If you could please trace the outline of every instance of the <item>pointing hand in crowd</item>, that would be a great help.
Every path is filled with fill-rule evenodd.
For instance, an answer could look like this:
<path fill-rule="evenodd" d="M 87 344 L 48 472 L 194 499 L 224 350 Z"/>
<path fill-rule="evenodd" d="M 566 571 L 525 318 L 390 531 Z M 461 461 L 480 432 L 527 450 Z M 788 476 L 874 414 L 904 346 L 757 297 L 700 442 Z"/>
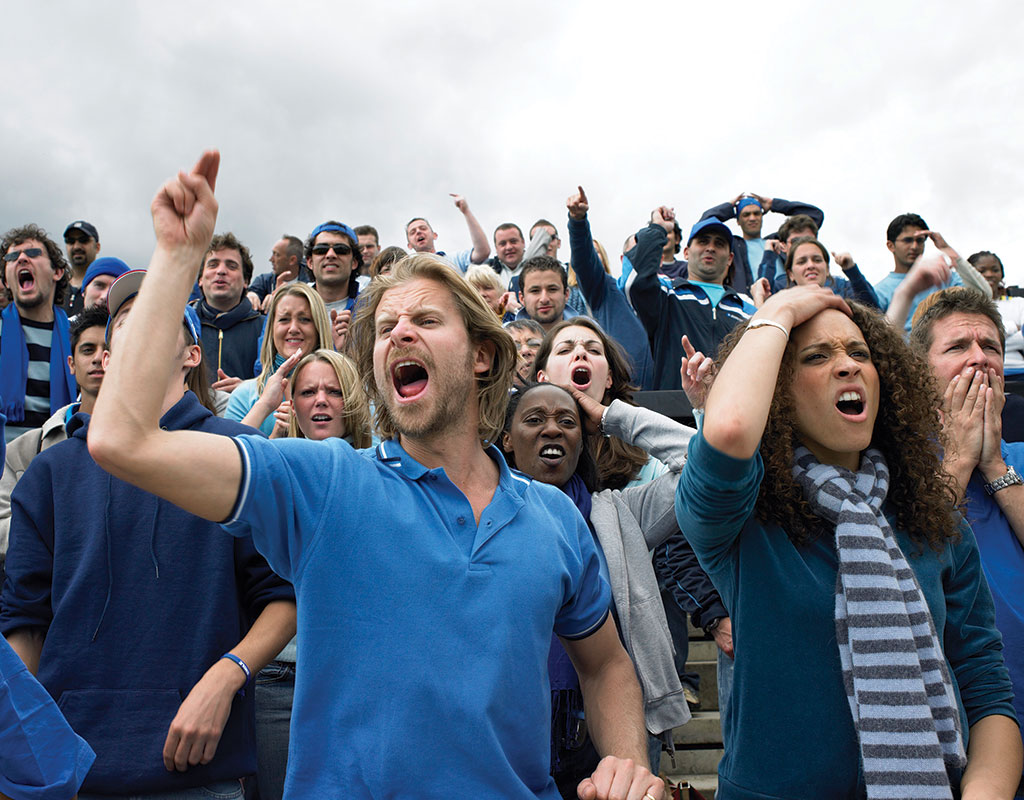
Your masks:
<path fill-rule="evenodd" d="M 455 193 L 449 193 L 454 200 L 455 205 L 461 213 L 466 214 L 469 210 L 468 201 L 462 195 Z"/>
<path fill-rule="evenodd" d="M 770 284 L 767 278 L 761 277 L 750 286 L 750 295 L 756 307 L 760 308 L 772 293 Z"/>
<path fill-rule="evenodd" d="M 578 221 L 585 218 L 589 209 L 589 205 L 587 197 L 582 186 L 579 186 L 576 194 L 570 196 L 567 200 L 567 207 L 571 218 Z"/>
<path fill-rule="evenodd" d="M 197 263 L 213 235 L 218 211 L 218 204 L 214 194 L 220 159 L 219 150 L 205 151 L 189 173 L 180 171 L 176 177 L 169 180 L 160 188 L 151 205 L 151 210 L 158 247 L 169 248 L 185 247 L 193 254 L 192 263 Z"/>
<path fill-rule="evenodd" d="M 211 388 L 215 390 L 230 393 L 242 382 L 242 378 L 232 377 L 228 376 L 223 369 L 218 368 L 217 372 L 218 380 L 211 384 Z"/>
<path fill-rule="evenodd" d="M 681 341 L 684 353 L 680 372 L 682 387 L 693 409 L 698 410 L 703 408 L 713 376 L 714 362 L 712 358 L 695 349 L 685 334 Z"/>
<path fill-rule="evenodd" d="M 837 254 L 835 251 L 832 251 L 832 255 L 835 262 L 845 272 L 856 266 L 855 262 L 852 256 L 849 252 L 842 252 Z"/>

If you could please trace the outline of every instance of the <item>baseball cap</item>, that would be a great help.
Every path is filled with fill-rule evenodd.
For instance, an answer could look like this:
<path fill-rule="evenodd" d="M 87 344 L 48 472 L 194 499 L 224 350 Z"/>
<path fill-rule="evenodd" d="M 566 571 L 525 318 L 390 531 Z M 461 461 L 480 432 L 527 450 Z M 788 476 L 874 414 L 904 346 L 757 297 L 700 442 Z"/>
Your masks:
<path fill-rule="evenodd" d="M 147 271 L 143 269 L 137 269 L 126 272 L 115 280 L 109 289 L 107 301 L 111 322 L 124 303 L 137 295 Z M 201 344 L 200 322 L 196 311 L 190 306 L 186 305 L 184 309 L 183 321 L 195 344 Z M 109 322 L 108 324 L 108 339 L 109 337 Z"/>
<path fill-rule="evenodd" d="M 687 242 L 687 246 L 699 233 L 706 232 L 717 232 L 724 236 L 731 248 L 732 240 L 732 234 L 729 228 L 722 222 L 712 217 L 698 222 L 691 228 Z"/>
<path fill-rule="evenodd" d="M 83 220 L 77 220 L 68 225 L 63 235 L 66 240 L 69 233 L 75 230 L 84 233 L 98 242 L 99 241 L 98 234 L 96 227 L 92 224 Z"/>

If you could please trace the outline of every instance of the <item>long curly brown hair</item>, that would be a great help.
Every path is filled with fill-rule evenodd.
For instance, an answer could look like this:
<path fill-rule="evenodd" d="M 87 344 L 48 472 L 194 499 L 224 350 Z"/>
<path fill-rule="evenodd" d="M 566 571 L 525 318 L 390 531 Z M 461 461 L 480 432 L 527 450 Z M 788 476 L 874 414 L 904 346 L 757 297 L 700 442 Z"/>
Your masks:
<path fill-rule="evenodd" d="M 959 537 L 955 491 L 951 480 L 940 463 L 941 424 L 936 410 L 941 406 L 938 389 L 926 362 L 905 343 L 901 335 L 877 312 L 855 302 L 849 302 L 853 321 L 858 325 L 870 350 L 879 379 L 880 399 L 871 445 L 883 453 L 890 471 L 887 512 L 891 526 L 904 530 L 915 541 L 941 551 L 948 540 Z M 794 372 L 794 347 L 791 338 L 784 354 L 760 451 L 765 470 L 755 511 L 760 520 L 780 525 L 795 544 L 806 543 L 831 526 L 814 514 L 792 474 L 796 436 L 794 402 L 790 388 Z M 746 330 L 745 323 L 734 329 L 722 344 L 717 358 L 723 364 Z"/>

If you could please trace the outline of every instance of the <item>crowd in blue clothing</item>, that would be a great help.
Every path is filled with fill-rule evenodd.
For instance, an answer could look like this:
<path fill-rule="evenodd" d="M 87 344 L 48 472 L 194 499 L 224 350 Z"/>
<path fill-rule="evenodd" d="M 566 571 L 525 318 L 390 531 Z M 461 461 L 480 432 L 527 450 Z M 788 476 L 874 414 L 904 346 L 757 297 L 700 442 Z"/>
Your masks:
<path fill-rule="evenodd" d="M 107 347 L 128 316 L 146 273 L 98 253 L 97 227 L 80 220 L 65 229 L 68 259 L 37 225 L 13 229 L 3 238 L 5 302 L 0 330 L 0 413 L 20 478 L 0 487 L 0 515 L 12 533 L 0 541 L 0 629 L 15 648 L 0 641 L 0 794 L 17 797 L 122 796 L 225 787 L 278 798 L 286 761 L 290 794 L 339 787 L 368 795 L 393 789 L 406 734 L 453 716 L 459 729 L 424 741 L 418 755 L 469 792 L 500 785 L 516 796 L 571 796 L 599 762 L 598 742 L 565 734 L 585 714 L 580 683 L 557 641 L 588 638 L 611 618 L 640 678 L 653 772 L 695 688 L 665 642 L 686 653 L 669 620 L 687 615 L 716 640 L 725 669 L 737 668 L 725 724 L 719 797 L 877 796 L 877 772 L 842 683 L 820 675 L 864 678 L 834 644 L 833 594 L 844 556 L 828 535 L 802 539 L 764 504 L 765 471 L 779 467 L 760 446 L 779 412 L 746 396 L 736 363 L 784 365 L 767 393 L 786 391 L 793 341 L 850 301 L 868 344 L 898 348 L 904 333 L 926 362 L 945 313 L 992 324 L 963 347 L 985 351 L 941 385 L 943 417 L 980 395 L 973 423 L 999 446 L 964 474 L 965 522 L 925 560 L 909 558 L 922 539 L 879 514 L 878 541 L 906 554 L 952 676 L 945 675 L 959 746 L 1008 736 L 981 720 L 1024 714 L 1024 520 L 1015 508 L 1024 446 L 1011 435 L 1023 417 L 1012 396 L 1003 403 L 1002 358 L 1021 326 L 990 303 L 1007 298 L 1003 267 L 984 271 L 962 256 L 918 214 L 898 214 L 885 232 L 894 270 L 872 287 L 849 253 L 832 253 L 818 238 L 826 214 L 811 204 L 745 193 L 708 209 L 689 226 L 661 205 L 628 233 L 617 279 L 590 226 L 588 197 L 581 186 L 566 200 L 569 262 L 560 260 L 558 228 L 542 217 L 528 231 L 506 222 L 494 231 L 495 256 L 466 200 L 456 195 L 472 245 L 450 256 L 435 250 L 431 223 L 416 216 L 407 224 L 407 249 L 461 273 L 515 342 L 514 392 L 501 442 L 490 441 L 502 501 L 478 516 L 443 468 L 426 469 L 386 429 L 374 431 L 373 448 L 358 452 L 348 443 L 370 441 L 369 416 L 387 418 L 358 351 L 365 297 L 405 266 L 400 252 L 385 258 L 376 229 L 331 220 L 275 243 L 271 272 L 255 276 L 250 251 L 229 232 L 211 238 L 183 319 L 181 367 L 170 386 L 180 396 L 160 418 L 164 430 L 215 433 L 235 440 L 242 466 L 241 489 L 225 528 L 237 538 L 206 534 L 217 526 L 110 474 L 95 461 L 87 443 L 94 400 L 77 365 L 77 323 L 91 307 L 108 307 Z M 167 729 L 192 689 L 235 663 L 245 678 L 215 731 L 214 754 L 167 756 Z M 272 764 L 257 760 L 257 739 L 272 736 L 260 704 L 262 667 L 293 672 L 287 693 L 293 755 L 279 745 Z M 568 390 L 531 408 L 550 419 L 549 449 L 531 468 L 515 437 L 533 423 L 519 404 L 541 380 Z M 389 540 L 349 544 L 333 538 L 337 520 L 369 531 L 381 514 L 360 497 L 386 497 L 406 522 Z M 782 673 L 803 689 L 805 712 L 838 722 L 808 738 L 802 725 L 783 718 L 771 677 Z M 265 611 L 298 601 L 298 634 L 281 623 L 271 653 L 249 665 L 236 651 L 262 634 Z M 893 767 L 893 783 L 975 780 L 968 762 L 943 750 L 936 768 Z M 627 411 L 650 390 L 673 390 L 692 429 Z M 871 382 L 856 377 L 834 403 L 845 419 L 869 413 Z M 512 675 L 498 657 L 512 635 L 528 641 L 529 663 Z M 443 676 L 474 641 L 472 680 L 450 688 Z M 368 407 L 358 435 L 337 425 L 341 406 Z M 401 598 L 378 576 L 400 574 L 409 561 L 432 567 L 408 574 Z M 845 371 L 860 377 L 870 361 L 844 344 Z M 545 472 L 576 441 L 580 460 L 556 475 Z M 507 612 L 524 593 L 538 602 L 513 626 Z M 341 355 L 335 373 L 302 357 L 326 351 Z M 427 381 L 411 363 L 393 379 L 414 388 Z M 741 407 L 724 400 L 727 390 L 743 396 L 743 422 L 721 423 Z M 475 715 L 481 695 L 514 712 Z M 715 378 L 719 349 L 734 361 L 723 382 Z M 325 634 L 318 622 L 341 609 L 352 612 Z M 818 513 L 819 534 L 850 523 Z M 785 218 L 777 234 L 762 231 L 769 213 Z M 39 439 L 24 464 L 18 436 Z M 552 735 L 550 752 L 534 746 L 538 728 Z M 1006 478 L 985 473 L 982 462 L 1007 466 Z M 38 433 L 57 416 L 56 444 Z M 810 598 L 813 612 L 788 614 Z M 37 638 L 26 659 L 24 631 Z M 472 758 L 456 742 L 475 741 Z M 385 618 L 395 637 L 380 639 Z"/>

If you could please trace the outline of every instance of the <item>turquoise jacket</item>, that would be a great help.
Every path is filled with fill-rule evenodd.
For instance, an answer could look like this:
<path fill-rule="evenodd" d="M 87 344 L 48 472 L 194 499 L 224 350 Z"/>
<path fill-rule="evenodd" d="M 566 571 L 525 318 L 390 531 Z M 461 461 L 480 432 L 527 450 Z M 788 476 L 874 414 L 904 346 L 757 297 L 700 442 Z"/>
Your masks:
<path fill-rule="evenodd" d="M 735 645 L 734 691 L 722 726 L 726 752 L 719 766 L 718 800 L 765 798 L 862 798 L 865 794 L 855 731 L 843 684 L 834 620 L 837 559 L 830 529 L 805 545 L 795 545 L 778 525 L 761 523 L 753 514 L 764 469 L 759 453 L 747 460 L 734 459 L 712 448 L 700 434 L 691 439 L 688 458 L 677 487 L 676 512 L 679 524 L 731 613 Z M 919 546 L 900 530 L 894 533 L 921 585 L 941 639 L 960 706 L 964 730 L 988 714 L 1000 714 L 1015 719 L 1010 681 L 1003 661 L 1001 636 L 995 628 L 992 596 L 984 576 L 974 535 L 965 523 L 962 537 L 939 552 Z"/>

